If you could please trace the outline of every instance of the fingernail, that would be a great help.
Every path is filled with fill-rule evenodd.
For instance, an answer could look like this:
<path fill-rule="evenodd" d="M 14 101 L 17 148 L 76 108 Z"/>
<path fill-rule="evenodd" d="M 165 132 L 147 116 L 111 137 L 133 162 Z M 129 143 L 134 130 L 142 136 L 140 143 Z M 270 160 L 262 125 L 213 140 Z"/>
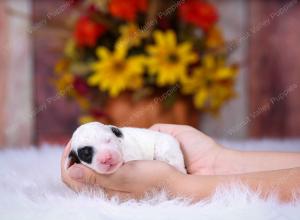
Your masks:
<path fill-rule="evenodd" d="M 76 180 L 81 179 L 83 178 L 83 172 L 81 168 L 74 166 L 76 167 L 71 167 L 69 170 L 69 174 L 72 179 L 78 179 Z"/>

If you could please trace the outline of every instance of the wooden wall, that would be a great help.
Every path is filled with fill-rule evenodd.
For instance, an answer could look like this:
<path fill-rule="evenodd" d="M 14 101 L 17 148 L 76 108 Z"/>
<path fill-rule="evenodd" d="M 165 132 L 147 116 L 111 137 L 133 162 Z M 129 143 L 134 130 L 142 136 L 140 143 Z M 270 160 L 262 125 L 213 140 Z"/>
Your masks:
<path fill-rule="evenodd" d="M 35 108 L 39 112 L 36 115 L 36 143 L 49 142 L 49 143 L 66 142 L 77 125 L 78 107 L 73 103 L 69 102 L 62 97 L 56 99 L 58 93 L 51 82 L 54 76 L 54 66 L 60 57 L 62 52 L 63 45 L 61 39 L 61 34 L 63 31 L 61 25 L 68 16 L 69 7 L 65 7 L 67 1 L 61 0 L 33 0 L 33 17 L 32 32 L 34 39 L 34 64 L 35 72 L 34 76 L 35 82 Z M 55 16 L 51 16 L 51 14 L 58 14 Z M 56 13 L 59 9 L 60 13 Z"/>
<path fill-rule="evenodd" d="M 250 133 L 251 137 L 300 137 L 300 100 L 299 96 L 300 92 L 300 30 L 299 26 L 300 16 L 300 6 L 297 0 L 285 1 L 276 0 L 268 1 L 255 0 L 257 1 L 251 1 L 250 14 L 250 19 L 251 33 L 249 38 L 250 42 L 249 55 L 249 76 L 250 80 L 249 85 L 250 111 L 249 116 L 251 121 L 250 126 Z"/>

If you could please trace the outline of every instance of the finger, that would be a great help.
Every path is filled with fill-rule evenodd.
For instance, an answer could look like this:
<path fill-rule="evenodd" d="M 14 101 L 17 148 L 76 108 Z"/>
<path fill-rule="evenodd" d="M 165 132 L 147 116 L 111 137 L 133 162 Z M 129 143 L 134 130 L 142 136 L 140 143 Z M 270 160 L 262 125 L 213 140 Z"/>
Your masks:
<path fill-rule="evenodd" d="M 74 191 L 79 192 L 86 192 L 97 193 L 101 192 L 105 194 L 105 195 L 108 199 L 112 199 L 113 197 L 117 197 L 121 200 L 127 201 L 126 200 L 138 198 L 138 196 L 134 194 L 129 192 L 125 192 L 102 187 L 98 185 L 95 185 L 85 184 L 71 180 L 70 182 L 72 183 L 71 187 Z"/>
<path fill-rule="evenodd" d="M 103 190 L 109 199 L 114 198 L 112 197 L 117 197 L 121 200 L 123 201 L 127 201 L 132 199 L 139 200 L 145 198 L 146 195 L 147 197 L 147 193 L 133 193 L 118 191 L 107 189 L 103 189 Z"/>
<path fill-rule="evenodd" d="M 148 129 L 152 130 L 157 131 L 169 134 L 173 136 L 177 136 L 176 135 L 178 132 L 179 131 L 183 128 L 187 127 L 188 126 L 184 125 L 168 124 L 155 124 Z"/>
<path fill-rule="evenodd" d="M 71 145 L 71 141 L 69 141 L 64 150 L 62 156 L 62 160 L 66 161 L 64 160 L 67 158 L 70 151 Z"/>
<path fill-rule="evenodd" d="M 69 184 L 69 180 L 67 180 L 68 174 L 67 176 L 66 171 L 67 173 L 65 165 L 66 163 L 66 159 L 68 154 L 70 150 L 70 141 L 65 148 L 62 154 L 61 159 L 61 177 L 62 181 L 66 183 L 67 185 L 71 185 Z"/>
<path fill-rule="evenodd" d="M 116 190 L 119 191 L 119 188 L 115 186 L 116 184 L 111 176 L 112 175 L 102 175 L 97 173 L 91 169 L 83 165 L 79 164 L 75 164 L 68 169 L 68 174 L 71 179 L 78 182 L 92 186 L 99 186 L 103 188 L 108 188 L 112 190 Z"/>
<path fill-rule="evenodd" d="M 74 180 L 69 176 L 68 171 L 69 170 L 66 170 L 63 166 L 61 169 L 61 178 L 63 182 L 73 190 L 77 192 L 79 192 L 85 188 L 85 185 L 82 183 L 78 181 Z"/>
<path fill-rule="evenodd" d="M 117 191 L 113 190 L 107 189 L 104 188 L 103 190 L 108 198 L 110 199 L 116 197 L 118 197 L 120 200 L 125 201 L 132 199 L 136 199 L 137 197 L 133 194 L 126 192 Z"/>
<path fill-rule="evenodd" d="M 106 188 L 117 191 L 127 192 L 131 191 L 132 187 L 132 182 L 134 178 L 133 170 L 137 169 L 136 167 L 136 163 L 132 162 L 128 163 L 126 163 L 115 172 L 112 174 L 106 175 L 102 175 L 87 167 L 80 164 L 74 164 L 69 170 L 69 174 L 72 179 L 85 184 L 90 185 L 95 185 L 99 186 L 103 188 Z"/>
<path fill-rule="evenodd" d="M 73 164 L 68 164 L 69 161 L 68 158 L 70 152 L 71 146 L 71 141 L 69 141 L 64 150 L 61 158 L 61 169 L 65 169 L 63 170 L 69 169 L 67 168 Z"/>
<path fill-rule="evenodd" d="M 155 124 L 153 125 L 148 129 L 162 132 L 168 132 L 166 133 L 171 132 L 172 132 L 173 128 L 177 125 L 167 124 Z"/>

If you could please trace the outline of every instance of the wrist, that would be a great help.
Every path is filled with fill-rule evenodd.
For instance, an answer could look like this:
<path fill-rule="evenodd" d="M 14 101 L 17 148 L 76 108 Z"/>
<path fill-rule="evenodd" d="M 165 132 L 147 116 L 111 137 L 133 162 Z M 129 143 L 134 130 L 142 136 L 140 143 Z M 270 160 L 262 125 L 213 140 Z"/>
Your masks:
<path fill-rule="evenodd" d="M 210 146 L 211 150 L 202 155 L 201 157 L 197 158 L 197 162 L 191 164 L 188 168 L 188 173 L 194 175 L 222 175 L 239 173 L 243 172 L 242 163 L 243 152 L 235 150 L 228 149 L 215 142 L 214 141 L 211 147 Z"/>
<path fill-rule="evenodd" d="M 218 171 L 219 167 L 219 161 L 221 165 L 221 161 L 219 156 L 223 154 L 223 147 L 213 140 L 211 139 L 212 140 L 205 144 L 206 149 L 202 150 L 201 147 L 202 143 L 199 144 L 199 152 L 196 151 L 192 158 L 187 164 L 187 170 L 189 174 L 194 175 L 212 175 L 217 174 L 216 172 Z"/>
<path fill-rule="evenodd" d="M 219 151 L 217 156 L 216 157 L 215 162 L 213 166 L 214 174 L 218 175 L 222 175 L 235 174 L 244 172 L 243 167 L 241 162 L 242 160 L 241 159 L 243 156 L 243 152 L 235 150 L 233 150 L 222 147 L 223 148 Z"/>
<path fill-rule="evenodd" d="M 172 197 L 176 197 L 192 199 L 190 200 L 194 201 L 198 201 L 204 198 L 206 198 L 213 194 L 214 191 L 216 187 L 216 181 L 217 177 L 213 176 L 193 175 L 178 173 L 180 174 L 176 175 L 173 181 L 169 187 L 169 192 Z"/>
<path fill-rule="evenodd" d="M 179 172 L 176 169 L 176 171 L 172 173 L 173 174 L 169 176 L 166 186 L 168 192 L 172 197 L 176 197 L 180 196 L 180 195 L 182 191 L 181 187 L 184 186 L 185 182 L 184 184 L 185 178 L 189 175 Z"/>

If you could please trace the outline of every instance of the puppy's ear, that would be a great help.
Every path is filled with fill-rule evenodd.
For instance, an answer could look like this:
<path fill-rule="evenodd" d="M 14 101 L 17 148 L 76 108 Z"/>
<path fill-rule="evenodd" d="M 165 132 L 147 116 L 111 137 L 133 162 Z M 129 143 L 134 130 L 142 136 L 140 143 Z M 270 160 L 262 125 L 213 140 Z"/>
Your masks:
<path fill-rule="evenodd" d="M 117 136 L 115 137 L 122 138 L 123 136 L 123 134 L 119 128 L 112 126 L 111 127 L 111 131 Z"/>

